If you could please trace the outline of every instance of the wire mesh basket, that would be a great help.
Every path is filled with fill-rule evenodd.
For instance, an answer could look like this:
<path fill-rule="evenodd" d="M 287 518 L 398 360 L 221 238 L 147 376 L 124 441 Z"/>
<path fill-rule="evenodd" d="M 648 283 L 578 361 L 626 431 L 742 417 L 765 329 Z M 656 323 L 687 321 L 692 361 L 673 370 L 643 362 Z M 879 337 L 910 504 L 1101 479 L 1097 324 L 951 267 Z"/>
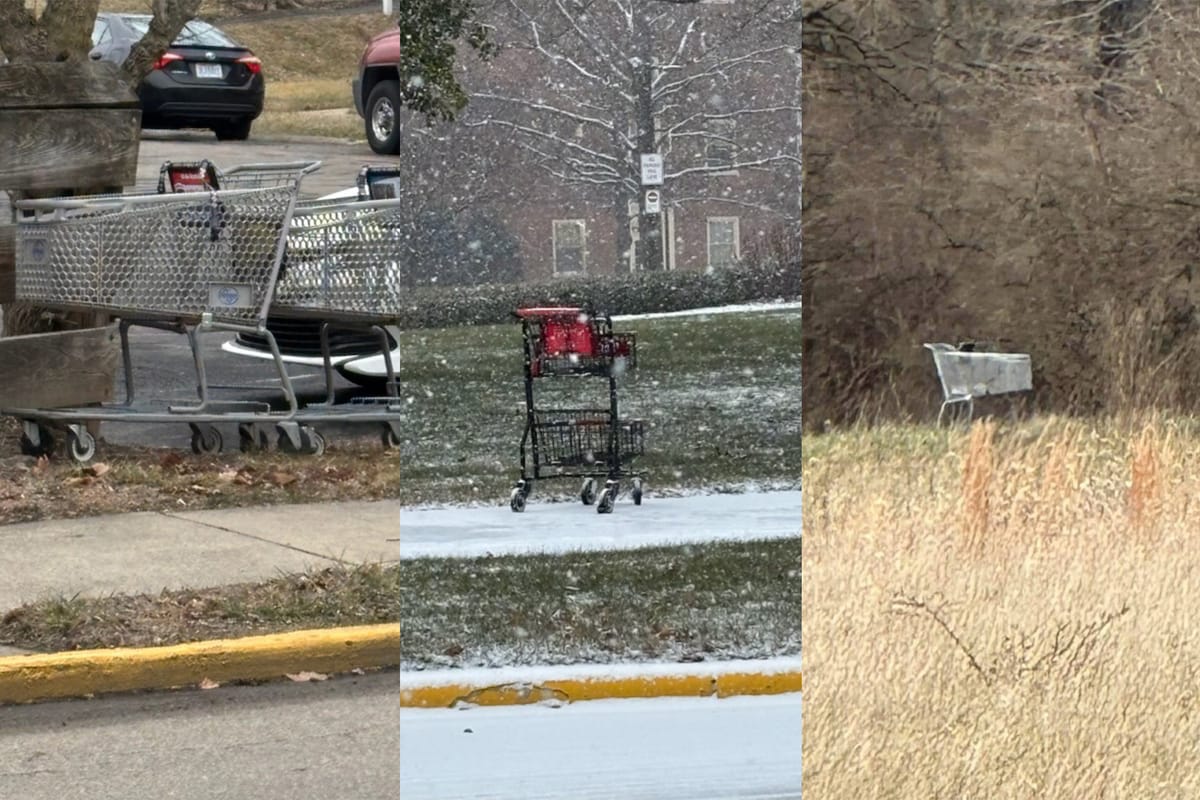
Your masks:
<path fill-rule="evenodd" d="M 400 267 L 404 239 L 400 227 L 400 200 L 377 200 L 364 202 L 316 203 L 299 206 L 291 219 L 284 266 L 272 308 L 272 314 L 297 314 L 370 320 L 388 322 L 400 314 Z"/>
<path fill-rule="evenodd" d="M 45 306 L 108 311 L 123 317 L 198 321 L 208 314 L 215 321 L 245 324 L 262 320 L 276 281 L 284 238 L 296 198 L 296 185 L 265 189 L 181 194 L 143 195 L 105 199 L 61 198 L 18 202 L 16 298 Z"/>
<path fill-rule="evenodd" d="M 619 420 L 614 427 L 611 412 L 606 409 L 558 409 L 533 411 L 533 426 L 538 466 L 561 467 L 602 466 L 628 461 L 644 454 L 644 423 L 640 420 Z"/>

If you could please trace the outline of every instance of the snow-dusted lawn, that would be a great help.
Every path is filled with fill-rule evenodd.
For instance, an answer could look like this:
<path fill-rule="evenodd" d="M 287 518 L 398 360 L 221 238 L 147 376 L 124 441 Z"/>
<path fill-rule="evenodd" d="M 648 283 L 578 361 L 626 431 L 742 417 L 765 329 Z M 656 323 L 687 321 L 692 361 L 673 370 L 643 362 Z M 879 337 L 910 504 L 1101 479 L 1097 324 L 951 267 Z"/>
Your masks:
<path fill-rule="evenodd" d="M 801 796 L 801 695 L 784 695 L 714 699 L 599 700 L 553 708 L 542 706 L 479 707 L 466 710 L 400 710 L 400 774 L 404 800 L 472 798 L 527 800 L 558 798 L 609 800 L 734 800 L 798 800 Z"/>
<path fill-rule="evenodd" d="M 711 310 L 618 322 L 616 328 L 637 333 L 639 366 L 621 385 L 622 414 L 647 421 L 646 456 L 638 465 L 648 471 L 648 498 L 656 491 L 761 484 L 798 488 L 800 475 L 800 311 L 792 305 Z M 520 327 L 515 325 L 408 331 L 401 335 L 402 364 L 400 377 L 406 401 L 402 499 L 411 504 L 456 501 L 503 501 L 519 473 L 518 448 L 525 420 Z M 576 377 L 538 382 L 539 403 L 559 407 L 607 405 L 607 383 L 603 380 Z M 574 480 L 539 483 L 538 497 L 550 492 L 567 497 L 579 490 Z"/>

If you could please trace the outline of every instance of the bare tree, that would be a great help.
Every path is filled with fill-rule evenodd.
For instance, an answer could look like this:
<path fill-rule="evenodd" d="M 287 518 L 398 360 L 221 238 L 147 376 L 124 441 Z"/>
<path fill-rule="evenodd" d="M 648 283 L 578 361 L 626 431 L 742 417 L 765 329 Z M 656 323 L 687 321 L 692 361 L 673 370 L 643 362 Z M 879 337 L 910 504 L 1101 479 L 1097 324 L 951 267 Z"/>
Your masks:
<path fill-rule="evenodd" d="M 691 2 L 641 3 L 630 0 L 554 0 L 508 0 L 497 8 L 497 40 L 508 61 L 495 69 L 486 86 L 474 92 L 465 125 L 500 128 L 542 168 L 563 184 L 608 191 L 616 219 L 634 223 L 619 225 L 619 251 L 628 252 L 637 229 L 639 262 L 643 269 L 661 269 L 660 213 L 644 213 L 640 155 L 657 154 L 664 156 L 662 207 L 680 208 L 700 199 L 738 204 L 739 198 L 713 191 L 708 177 L 729 171 L 782 173 L 799 186 L 798 131 L 794 122 L 800 106 L 793 90 L 798 26 L 790 17 L 791 4 L 776 0 L 713 6 Z M 530 73 L 543 76 L 537 91 L 528 91 Z M 786 217 L 786 200 L 773 209 Z M 523 75 L 520 81 L 506 80 L 514 72 Z"/>
<path fill-rule="evenodd" d="M 11 62 L 54 62 L 86 60 L 92 46 L 91 34 L 100 0 L 48 0 L 39 17 L 21 0 L 0 0 L 0 48 Z M 187 21 L 198 12 L 200 0 L 154 0 L 153 17 L 148 33 L 135 47 L 121 69 L 130 86 L 136 87 L 153 62 L 173 41 Z M 92 315 L 83 315 L 89 319 L 75 319 L 78 315 L 51 314 L 24 303 L 13 303 L 4 310 L 4 331 L 11 335 L 59 326 L 65 319 L 81 325 L 97 321 Z M 64 188 L 79 194 L 85 194 L 118 190 L 122 187 L 84 185 Z M 36 196 L 30 193 L 9 192 L 14 201 Z"/>

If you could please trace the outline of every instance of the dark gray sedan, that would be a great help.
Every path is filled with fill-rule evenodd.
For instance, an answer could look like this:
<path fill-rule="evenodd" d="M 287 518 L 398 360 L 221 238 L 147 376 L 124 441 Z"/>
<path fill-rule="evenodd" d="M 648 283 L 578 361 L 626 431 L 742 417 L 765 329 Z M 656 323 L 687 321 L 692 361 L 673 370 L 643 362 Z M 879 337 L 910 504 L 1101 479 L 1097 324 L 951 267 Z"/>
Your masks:
<path fill-rule="evenodd" d="M 186 24 L 174 43 L 159 56 L 139 88 L 143 128 L 209 128 L 222 140 L 242 140 L 247 139 L 253 122 L 262 112 L 265 88 L 261 62 L 250 50 L 216 27 L 202 20 L 192 20 Z M 144 14 L 99 13 L 93 29 L 91 58 L 121 64 L 127 59 L 133 46 L 147 33 L 152 17 Z"/>

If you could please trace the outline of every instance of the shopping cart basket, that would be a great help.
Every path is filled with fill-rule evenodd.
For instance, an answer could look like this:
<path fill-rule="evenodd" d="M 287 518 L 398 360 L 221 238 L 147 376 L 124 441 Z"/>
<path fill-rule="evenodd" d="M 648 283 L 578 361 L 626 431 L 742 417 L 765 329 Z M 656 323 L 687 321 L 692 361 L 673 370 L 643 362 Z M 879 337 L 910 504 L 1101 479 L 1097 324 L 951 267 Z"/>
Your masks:
<path fill-rule="evenodd" d="M 618 381 L 636 367 L 636 335 L 613 332 L 611 317 L 575 307 L 522 308 L 515 313 L 522 325 L 526 422 L 520 445 L 521 476 L 510 496 L 510 507 L 517 512 L 523 511 L 536 481 L 551 478 L 583 478 L 579 496 L 584 505 L 596 504 L 598 513 L 611 513 L 624 479 L 631 479 L 631 496 L 636 506 L 643 501 L 643 473 L 630 469 L 631 462 L 644 454 L 644 421 L 622 419 L 619 413 Z M 542 408 L 536 400 L 539 379 L 578 376 L 606 379 L 608 387 L 608 407 Z M 596 490 L 598 479 L 606 481 L 598 497 Z"/>
<path fill-rule="evenodd" d="M 31 451 L 47 450 L 50 437 L 46 422 L 67 426 L 71 456 L 84 463 L 95 454 L 95 442 L 86 426 L 89 421 L 187 422 L 193 430 L 192 446 L 198 452 L 219 452 L 222 443 L 214 422 L 257 421 L 272 415 L 288 425 L 299 408 L 287 373 L 272 339 L 281 386 L 289 402 L 286 412 L 274 412 L 265 403 L 214 400 L 209 396 L 200 339 L 206 331 L 260 331 L 273 296 L 297 192 L 295 182 L 274 188 L 91 198 L 64 198 L 18 201 L 16 292 L 18 299 L 51 308 L 105 311 L 119 317 L 126 394 L 124 402 L 79 408 L 3 409 L 3 413 L 23 419 L 25 427 L 24 445 Z M 199 402 L 156 408 L 136 404 L 127 332 L 135 324 L 187 334 L 197 375 Z"/>

